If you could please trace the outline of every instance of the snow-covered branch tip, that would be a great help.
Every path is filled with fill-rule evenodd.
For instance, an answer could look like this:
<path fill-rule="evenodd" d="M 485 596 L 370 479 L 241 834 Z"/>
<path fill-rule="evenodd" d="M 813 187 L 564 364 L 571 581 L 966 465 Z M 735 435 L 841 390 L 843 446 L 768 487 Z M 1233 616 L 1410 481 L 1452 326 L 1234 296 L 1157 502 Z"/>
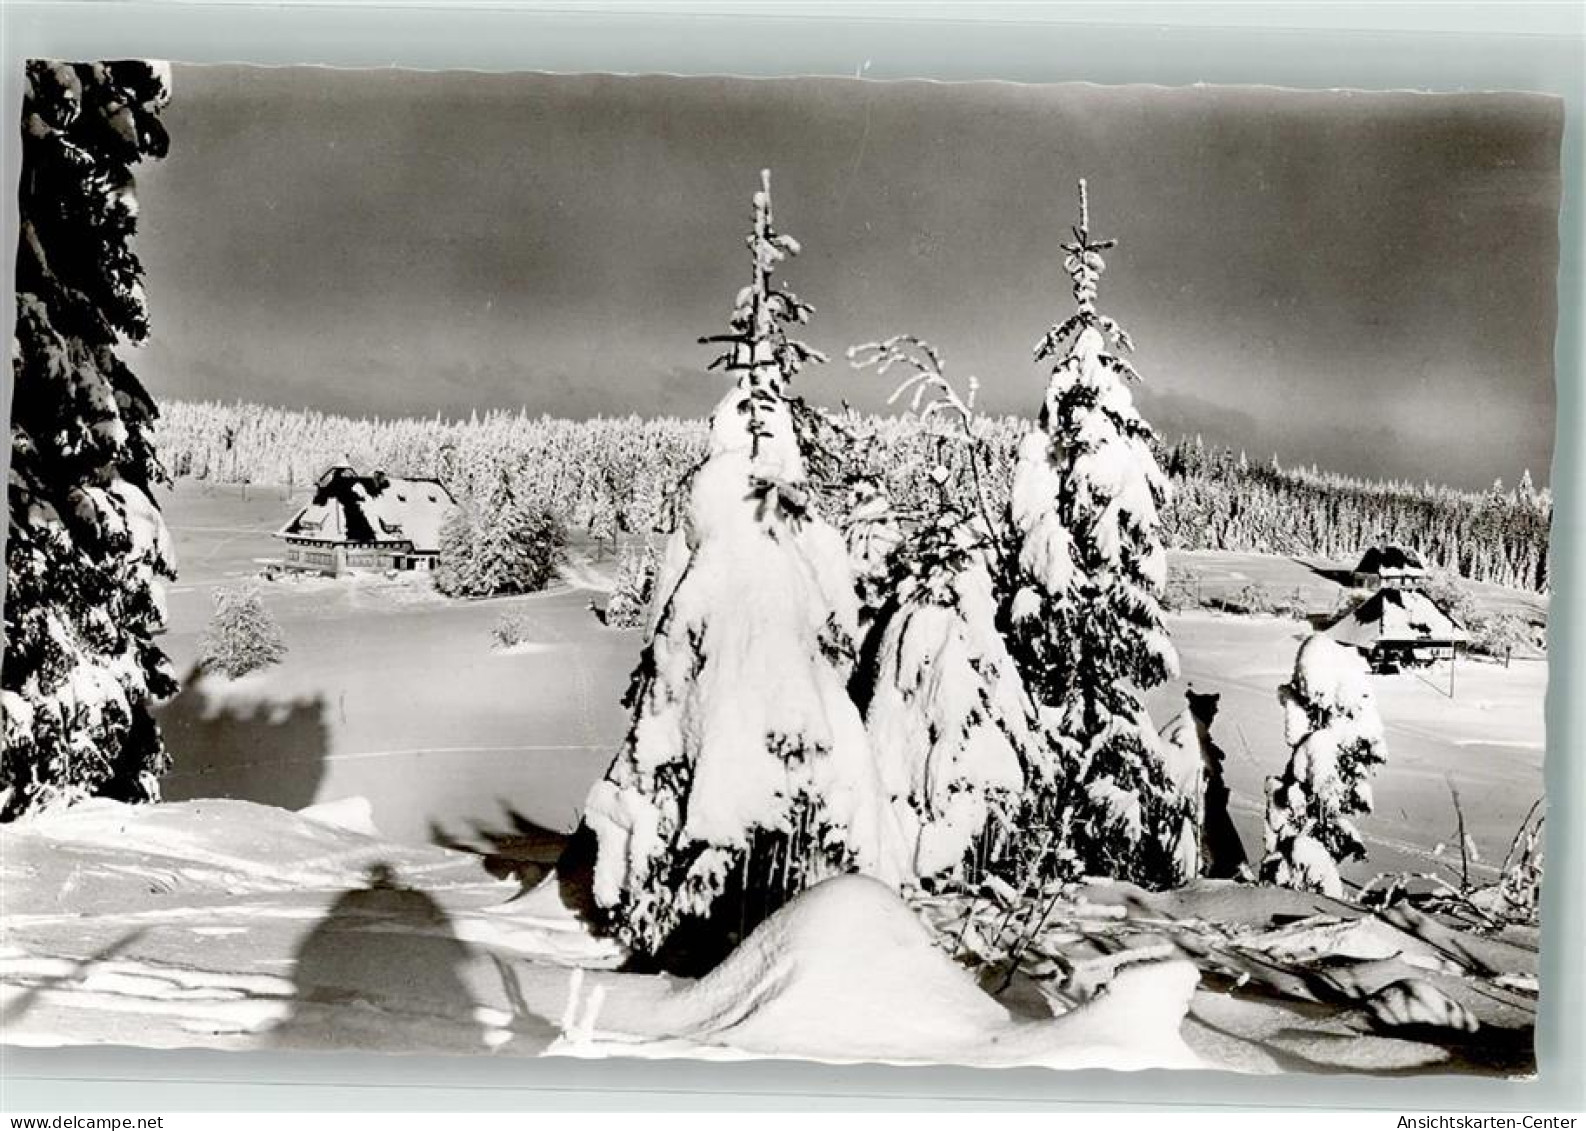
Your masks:
<path fill-rule="evenodd" d="M 850 348 L 846 353 L 854 369 L 872 369 L 883 377 L 896 365 L 903 365 L 911 371 L 896 386 L 886 402 L 891 406 L 907 396 L 910 411 L 925 421 L 945 413 L 955 414 L 966 431 L 974 415 L 976 398 L 980 385 L 978 378 L 971 376 L 966 379 L 967 395 L 961 397 L 945 373 L 945 363 L 939 351 L 926 340 L 911 334 L 899 334 L 878 342 L 863 343 Z"/>

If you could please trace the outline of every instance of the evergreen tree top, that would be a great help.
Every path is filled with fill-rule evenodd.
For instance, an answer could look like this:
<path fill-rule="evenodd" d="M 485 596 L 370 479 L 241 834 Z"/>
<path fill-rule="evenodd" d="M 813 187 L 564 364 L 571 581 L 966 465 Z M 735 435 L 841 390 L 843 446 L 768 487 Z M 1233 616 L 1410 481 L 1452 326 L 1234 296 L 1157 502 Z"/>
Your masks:
<path fill-rule="evenodd" d="M 1089 206 L 1087 182 L 1082 177 L 1078 183 L 1080 220 L 1078 225 L 1071 228 L 1074 238 L 1073 243 L 1063 243 L 1059 246 L 1068 254 L 1064 264 L 1065 271 L 1070 275 L 1076 304 L 1080 311 L 1093 310 L 1101 274 L 1105 269 L 1105 263 L 1100 253 L 1118 245 L 1115 239 L 1092 239 L 1089 229 Z"/>
<path fill-rule="evenodd" d="M 1088 329 L 1095 329 L 1118 348 L 1133 350 L 1132 340 L 1115 320 L 1098 314 L 1095 307 L 1100 277 L 1106 268 L 1102 252 L 1117 246 L 1117 240 L 1094 238 L 1090 231 L 1088 183 L 1082 178 L 1078 181 L 1079 223 L 1071 228 L 1073 240 L 1059 245 L 1065 253 L 1064 269 L 1070 277 L 1076 312 L 1060 323 L 1053 325 L 1037 345 L 1034 352 L 1036 361 L 1063 354 L 1066 346 Z M 1128 363 L 1107 356 L 1107 365 L 1127 379 L 1138 379 L 1138 375 Z"/>
<path fill-rule="evenodd" d="M 752 281 L 738 293 L 729 321 L 730 333 L 700 338 L 701 343 L 720 343 L 727 347 L 710 365 L 711 370 L 722 366 L 753 387 L 766 387 L 779 394 L 785 392 L 786 384 L 807 362 L 825 362 L 825 355 L 787 334 L 787 326 L 807 323 L 815 310 L 790 290 L 776 285 L 773 278 L 777 264 L 802 250 L 796 238 L 778 231 L 774 224 L 769 170 L 761 170 L 761 186 L 753 196 L 753 226 L 745 241 L 753 259 Z"/>

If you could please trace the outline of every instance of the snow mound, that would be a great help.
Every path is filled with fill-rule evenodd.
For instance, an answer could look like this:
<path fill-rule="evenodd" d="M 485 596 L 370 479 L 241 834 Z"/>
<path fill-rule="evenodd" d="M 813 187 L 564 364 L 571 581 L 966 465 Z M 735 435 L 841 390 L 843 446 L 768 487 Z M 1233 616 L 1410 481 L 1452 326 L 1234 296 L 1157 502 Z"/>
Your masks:
<path fill-rule="evenodd" d="M 299 816 L 326 826 L 373 837 L 381 835 L 374 821 L 372 804 L 366 797 L 355 796 L 342 799 L 310 805 L 297 810 Z"/>
<path fill-rule="evenodd" d="M 1184 1042 L 1180 1031 L 1199 975 L 1192 963 L 1176 961 L 1144 965 L 1122 972 L 1106 995 L 1059 1018 L 1036 1021 L 1016 1019 L 942 952 L 907 905 L 886 885 L 858 874 L 831 878 L 805 891 L 760 926 L 713 972 L 630 1019 L 609 1008 L 599 1027 L 609 1033 L 632 1025 L 631 1036 L 657 1035 L 749 1053 L 836 1061 L 927 1062 L 988 1066 L 1037 1065 L 1058 1068 L 1206 1067 Z"/>

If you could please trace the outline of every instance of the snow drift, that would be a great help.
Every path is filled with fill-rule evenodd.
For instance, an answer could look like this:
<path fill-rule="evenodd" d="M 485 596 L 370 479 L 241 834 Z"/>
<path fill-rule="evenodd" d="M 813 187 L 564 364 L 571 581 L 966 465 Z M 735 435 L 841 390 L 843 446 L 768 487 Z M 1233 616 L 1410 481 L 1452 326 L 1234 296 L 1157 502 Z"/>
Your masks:
<path fill-rule="evenodd" d="M 986 1066 L 1037 1065 L 1058 1068 L 1207 1068 L 1179 1033 L 1199 975 L 1191 962 L 1171 961 L 1142 965 L 1120 973 L 1103 998 L 1049 1021 L 1020 1020 L 987 994 L 935 945 L 914 912 L 884 884 L 861 875 L 833 877 L 805 891 L 757 928 L 715 971 L 658 1002 L 628 1003 L 608 996 L 591 1040 L 615 1051 L 626 1041 L 660 1036 L 755 1054 L 837 1061 L 923 1062 Z"/>

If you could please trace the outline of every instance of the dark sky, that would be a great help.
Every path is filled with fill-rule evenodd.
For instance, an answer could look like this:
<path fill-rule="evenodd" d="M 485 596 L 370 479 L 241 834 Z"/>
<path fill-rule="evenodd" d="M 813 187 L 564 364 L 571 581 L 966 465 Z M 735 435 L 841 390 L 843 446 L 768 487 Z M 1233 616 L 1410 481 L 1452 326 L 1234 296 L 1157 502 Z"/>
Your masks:
<path fill-rule="evenodd" d="M 706 412 L 723 389 L 696 337 L 719 331 L 748 266 L 742 241 L 759 168 L 771 167 L 778 222 L 805 245 L 783 276 L 818 312 L 806 337 L 835 359 L 803 382 L 812 399 L 879 407 L 888 389 L 841 359 L 848 345 L 907 330 L 936 342 L 957 374 L 978 374 L 987 410 L 1033 414 L 1044 381 L 1029 352 L 1048 324 L 1071 307 L 1057 244 L 1074 218 L 1074 179 L 1090 179 L 1094 231 L 1122 242 L 1109 256 L 1099 304 L 1134 333 L 1143 409 L 1159 430 L 1345 471 L 1482 486 L 1530 468 L 1541 483 L 1551 460 L 1561 104 L 1534 96 L 1300 93 L 1263 90 L 659 78 L 177 67 L 170 157 L 140 174 L 141 237 L 156 330 L 137 366 L 156 396 L 246 400 L 359 414 L 457 414 L 501 406 L 568 415 Z"/>

